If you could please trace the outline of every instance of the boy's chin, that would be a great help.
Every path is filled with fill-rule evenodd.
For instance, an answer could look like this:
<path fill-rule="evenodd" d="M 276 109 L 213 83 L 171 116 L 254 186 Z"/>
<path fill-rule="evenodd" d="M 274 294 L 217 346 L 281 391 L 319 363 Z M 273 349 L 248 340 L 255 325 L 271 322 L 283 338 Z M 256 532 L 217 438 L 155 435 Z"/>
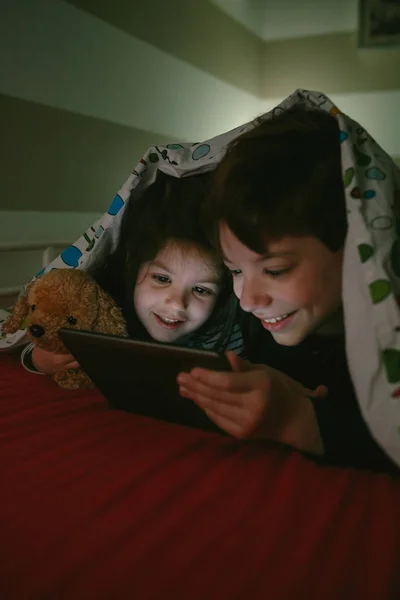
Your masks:
<path fill-rule="evenodd" d="M 294 326 L 290 326 L 285 330 L 274 332 L 270 332 L 276 342 L 280 345 L 291 347 L 292 346 L 296 346 L 301 343 L 314 332 L 312 325 L 309 323 L 301 322 L 301 313 L 295 315 L 295 319 L 297 317 L 297 322 Z"/>
<path fill-rule="evenodd" d="M 290 347 L 291 346 L 296 346 L 306 339 L 311 332 L 286 332 L 288 333 L 281 332 L 271 333 L 272 337 L 274 338 L 275 342 L 281 345 Z"/>

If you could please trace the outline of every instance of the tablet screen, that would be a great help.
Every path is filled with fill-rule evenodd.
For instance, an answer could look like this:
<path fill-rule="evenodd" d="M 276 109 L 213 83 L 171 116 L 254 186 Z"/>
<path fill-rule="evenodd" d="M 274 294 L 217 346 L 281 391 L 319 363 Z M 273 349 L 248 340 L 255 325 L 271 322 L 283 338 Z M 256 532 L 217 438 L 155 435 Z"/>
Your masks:
<path fill-rule="evenodd" d="M 61 329 L 60 336 L 67 349 L 71 352 L 108 401 L 111 407 L 168 421 L 212 431 L 220 431 L 218 427 L 190 400 L 179 395 L 176 377 L 182 371 L 189 371 L 196 366 L 214 370 L 231 370 L 226 356 L 211 352 L 155 343 L 136 341 L 131 339 L 72 329 Z"/>

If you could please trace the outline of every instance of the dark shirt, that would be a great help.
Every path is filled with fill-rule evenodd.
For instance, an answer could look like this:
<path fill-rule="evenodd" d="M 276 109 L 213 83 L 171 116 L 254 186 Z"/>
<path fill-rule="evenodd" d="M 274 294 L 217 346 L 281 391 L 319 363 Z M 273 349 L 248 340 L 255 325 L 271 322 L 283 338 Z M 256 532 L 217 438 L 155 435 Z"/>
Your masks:
<path fill-rule="evenodd" d="M 326 454 L 323 459 L 315 459 L 322 463 L 341 466 L 349 466 L 400 475 L 400 468 L 396 466 L 373 439 L 361 414 L 360 410 L 348 369 L 345 351 L 344 336 L 328 337 L 312 335 L 297 346 L 284 346 L 277 343 L 269 332 L 262 329 L 257 336 L 257 340 L 248 356 L 252 363 L 265 364 L 283 372 L 309 388 L 314 389 L 319 385 L 327 385 L 329 395 L 325 398 L 312 399 Z"/>

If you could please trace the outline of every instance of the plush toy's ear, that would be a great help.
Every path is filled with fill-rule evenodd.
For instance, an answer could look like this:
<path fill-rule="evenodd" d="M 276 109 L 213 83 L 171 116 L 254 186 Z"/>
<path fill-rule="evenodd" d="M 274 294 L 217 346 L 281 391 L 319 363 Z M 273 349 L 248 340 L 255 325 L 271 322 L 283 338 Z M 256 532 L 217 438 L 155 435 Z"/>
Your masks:
<path fill-rule="evenodd" d="M 13 308 L 13 311 L 10 316 L 3 325 L 2 330 L 3 334 L 7 335 L 12 334 L 16 332 L 21 329 L 24 321 L 28 314 L 29 309 L 28 298 L 28 292 L 34 282 L 31 282 L 27 287 L 25 291 L 24 295 L 20 296 Z"/>
<path fill-rule="evenodd" d="M 94 331 L 116 335 L 124 336 L 126 333 L 126 325 L 120 309 L 117 306 L 112 298 L 99 287 L 98 288 L 97 299 L 98 313 Z"/>

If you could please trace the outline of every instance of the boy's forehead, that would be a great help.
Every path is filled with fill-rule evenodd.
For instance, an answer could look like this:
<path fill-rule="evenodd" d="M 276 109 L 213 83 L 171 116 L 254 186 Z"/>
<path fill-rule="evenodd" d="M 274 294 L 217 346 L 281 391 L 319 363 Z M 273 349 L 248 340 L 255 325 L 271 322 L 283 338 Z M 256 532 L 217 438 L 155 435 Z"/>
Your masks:
<path fill-rule="evenodd" d="M 292 257 L 296 255 L 307 254 L 310 252 L 317 252 L 321 244 L 320 240 L 314 236 L 310 235 L 304 236 L 293 236 L 287 235 L 278 240 L 271 241 L 266 244 L 266 251 L 263 255 L 264 259 L 278 257 Z"/>
<path fill-rule="evenodd" d="M 254 261 L 263 261 L 273 258 L 292 257 L 298 254 L 307 238 L 303 238 L 291 236 L 285 236 L 277 240 L 270 241 L 266 241 L 265 246 L 265 250 L 261 253 L 256 252 L 247 246 L 231 231 L 227 225 L 220 225 L 220 239 L 222 254 L 224 259 L 229 261 L 229 256 L 230 252 L 244 252 Z"/>
<path fill-rule="evenodd" d="M 290 242 L 284 242 L 277 243 L 269 243 L 267 246 L 266 252 L 260 255 L 260 260 L 264 260 L 272 258 L 283 257 L 289 257 L 294 255 L 298 253 L 296 249 L 290 246 Z"/>

